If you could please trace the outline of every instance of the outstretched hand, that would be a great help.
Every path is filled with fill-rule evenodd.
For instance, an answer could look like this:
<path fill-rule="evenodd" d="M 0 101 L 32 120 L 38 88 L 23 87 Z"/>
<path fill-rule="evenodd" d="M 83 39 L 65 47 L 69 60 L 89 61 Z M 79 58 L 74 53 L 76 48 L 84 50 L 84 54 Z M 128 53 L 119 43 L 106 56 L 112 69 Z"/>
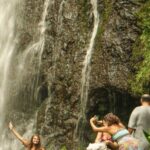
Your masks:
<path fill-rule="evenodd" d="M 11 131 L 14 127 L 10 121 L 8 126 Z"/>

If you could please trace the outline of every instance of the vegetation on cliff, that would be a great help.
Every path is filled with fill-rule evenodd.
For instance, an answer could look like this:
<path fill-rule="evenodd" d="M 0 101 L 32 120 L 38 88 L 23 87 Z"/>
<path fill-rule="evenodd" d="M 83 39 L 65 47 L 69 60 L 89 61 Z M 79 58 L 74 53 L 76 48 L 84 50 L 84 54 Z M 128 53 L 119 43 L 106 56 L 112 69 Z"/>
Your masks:
<path fill-rule="evenodd" d="M 150 91 L 149 84 L 150 86 L 150 1 L 147 1 L 142 7 L 138 13 L 138 17 L 140 20 L 139 25 L 140 25 L 142 29 L 142 33 L 139 39 L 138 40 L 135 50 L 134 57 L 134 59 L 136 63 L 134 64 L 135 74 L 134 79 L 131 83 L 131 87 L 133 92 L 138 93 L 145 93 Z"/>

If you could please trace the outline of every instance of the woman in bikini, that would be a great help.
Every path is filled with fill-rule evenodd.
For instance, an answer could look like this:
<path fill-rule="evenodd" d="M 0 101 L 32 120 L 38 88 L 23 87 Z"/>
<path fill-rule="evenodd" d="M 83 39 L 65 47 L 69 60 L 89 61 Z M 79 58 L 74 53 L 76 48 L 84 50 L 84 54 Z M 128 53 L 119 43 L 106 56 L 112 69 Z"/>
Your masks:
<path fill-rule="evenodd" d="M 21 141 L 23 145 L 28 149 L 26 150 L 45 150 L 41 145 L 41 141 L 39 135 L 34 135 L 32 136 L 30 141 L 23 138 L 15 129 L 11 122 L 9 124 L 9 128 L 11 132 L 12 130 L 12 132 L 18 139 L 19 140 Z"/>
<path fill-rule="evenodd" d="M 105 132 L 109 133 L 112 137 L 112 140 L 117 142 L 115 143 L 108 141 L 106 142 L 110 147 L 114 149 L 125 150 L 143 150 L 139 145 L 139 141 L 131 136 L 126 128 L 121 124 L 120 120 L 117 116 L 112 113 L 110 113 L 105 116 L 104 117 L 103 122 L 103 126 L 101 127 L 97 127 L 96 124 L 96 118 L 94 117 L 91 118 L 90 121 L 91 126 L 94 131 L 99 132 Z"/>

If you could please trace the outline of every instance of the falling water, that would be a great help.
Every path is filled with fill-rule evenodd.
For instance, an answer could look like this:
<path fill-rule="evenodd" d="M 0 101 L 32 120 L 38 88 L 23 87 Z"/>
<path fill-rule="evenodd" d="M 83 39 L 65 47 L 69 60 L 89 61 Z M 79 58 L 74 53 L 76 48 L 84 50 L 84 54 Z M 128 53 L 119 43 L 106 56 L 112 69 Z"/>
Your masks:
<path fill-rule="evenodd" d="M 60 6 L 58 14 L 58 33 L 59 31 L 60 29 L 61 31 L 63 19 L 63 7 L 66 2 L 65 0 L 62 0 L 62 3 L 61 1 Z"/>
<path fill-rule="evenodd" d="M 25 108 L 27 105 L 29 109 L 31 104 L 31 108 L 32 110 L 33 108 L 33 103 L 35 107 L 36 106 L 35 103 L 38 103 L 37 99 L 38 101 L 37 95 L 40 77 L 40 73 L 42 57 L 43 52 L 45 44 L 45 40 L 46 22 L 46 17 L 48 13 L 48 9 L 50 2 L 50 0 L 45 0 L 44 5 L 43 14 L 42 12 L 41 20 L 38 24 L 38 27 L 39 37 L 38 41 L 33 43 L 33 44 L 28 46 L 23 52 L 23 53 L 18 56 L 18 58 L 19 62 L 16 70 L 17 74 L 16 73 L 17 83 L 17 90 L 21 92 L 18 92 L 18 97 L 21 97 L 21 105 L 25 103 Z M 26 93 L 22 92 L 24 91 L 28 91 Z M 26 99 L 28 99 L 28 102 L 26 102 Z M 29 102 L 30 104 L 28 104 Z M 26 82 L 27 81 L 29 82 Z M 22 86 L 23 85 L 25 86 Z M 20 88 L 21 87 L 23 88 Z"/>
<path fill-rule="evenodd" d="M 86 123 L 86 108 L 88 97 L 89 83 L 91 67 L 90 65 L 91 61 L 92 54 L 94 49 L 93 47 L 94 47 L 95 38 L 98 30 L 99 20 L 99 14 L 97 8 L 97 0 L 91 0 L 92 7 L 93 9 L 94 21 L 94 25 L 91 38 L 90 40 L 89 47 L 88 47 L 84 62 L 83 63 L 84 66 L 82 70 L 82 74 L 81 87 L 81 109 L 82 111 L 79 117 L 77 127 L 76 125 L 75 137 L 77 136 L 83 144 L 84 140 L 84 131 Z"/>
<path fill-rule="evenodd" d="M 63 24 L 63 9 L 64 5 L 66 2 L 66 0 L 62 0 L 60 4 L 59 10 L 58 13 L 58 22 L 57 29 L 58 37 L 63 31 L 63 26 L 62 28 Z M 46 103 L 46 107 L 44 115 L 45 114 L 50 114 L 48 112 L 50 108 L 49 107 L 51 106 L 50 102 L 51 104 L 52 97 L 50 96 Z M 55 65 L 58 63 L 54 63 L 54 67 L 53 72 L 52 71 L 50 75 L 49 73 L 49 78 L 51 81 L 54 80 L 57 66 Z M 53 61 L 56 62 L 59 57 L 59 52 L 57 51 L 58 52 L 55 51 L 54 55 L 53 53 Z M 62 44 L 60 40 L 59 41 L 58 39 L 57 44 L 55 47 L 56 51 L 58 49 L 57 46 L 60 47 L 61 43 Z M 47 116 L 45 115 L 44 118 L 44 123 L 42 124 L 48 124 L 47 121 L 49 121 Z M 41 135 L 44 130 L 44 127 L 45 126 L 41 127 L 40 131 Z M 51 86 L 50 84 L 49 86 Z M 49 136 L 51 136 L 50 134 Z"/>
<path fill-rule="evenodd" d="M 18 71 L 18 78 L 22 72 L 27 65 L 28 64 L 29 64 L 29 56 L 30 58 L 30 63 L 34 63 L 33 62 L 33 59 L 35 59 L 34 56 L 38 57 L 37 71 L 39 75 L 39 71 L 41 63 L 43 51 L 45 43 L 45 38 L 46 22 L 46 17 L 48 12 L 48 8 L 50 1 L 51 0 L 45 0 L 44 6 L 44 10 L 42 16 L 42 18 L 38 25 L 40 30 L 40 34 L 38 42 L 35 43 L 27 48 L 24 52 L 22 56 L 18 56 L 22 59 L 19 60 L 21 61 L 19 66 L 17 67 L 19 68 Z M 30 64 L 31 65 L 33 64 Z"/>
<path fill-rule="evenodd" d="M 15 149 L 17 148 L 19 150 L 23 149 L 23 146 L 20 141 L 16 139 L 14 135 L 10 136 L 9 135 L 11 134 L 8 134 L 7 130 L 4 130 L 3 134 L 1 135 L 0 150 L 13 150 L 15 147 Z M 26 131 L 22 136 L 26 139 L 30 138 L 34 131 L 35 127 L 35 119 L 31 118 L 31 119 L 27 121 L 25 119 L 24 122 L 23 126 L 27 127 L 26 128 Z M 22 129 L 22 125 L 18 126 L 17 126 L 16 130 L 19 131 L 23 130 Z"/>
<path fill-rule="evenodd" d="M 40 41 L 42 41 L 42 43 L 39 58 L 40 56 L 40 60 L 39 65 L 41 65 L 41 60 L 44 47 L 45 42 L 45 38 L 44 34 L 45 36 L 46 26 L 46 17 L 48 13 L 48 8 L 50 1 L 51 0 L 45 0 L 44 7 L 44 12 L 43 13 L 41 22 L 39 24 L 41 27 L 40 34 L 41 32 Z"/>
<path fill-rule="evenodd" d="M 90 38 L 90 43 L 88 48 L 87 50 L 87 54 L 86 54 L 84 62 L 83 61 L 84 66 L 82 72 L 82 79 L 81 84 L 82 82 L 81 93 L 81 102 L 82 110 L 82 114 L 84 117 L 87 102 L 88 96 L 89 84 L 90 74 L 91 68 L 90 64 L 91 62 L 91 58 L 94 48 L 93 50 L 96 35 L 97 33 L 99 22 L 99 14 L 97 8 L 97 0 L 91 0 L 91 2 L 93 9 L 94 21 L 94 25 L 91 40 Z"/>
<path fill-rule="evenodd" d="M 0 142 L 0 150 L 4 150 L 5 149 L 3 144 L 1 143 L 5 142 L 3 140 L 3 135 L 2 133 L 4 129 L 5 109 L 5 104 L 7 93 L 7 87 L 8 85 L 7 80 L 9 76 L 9 69 L 12 57 L 15 47 L 15 39 L 16 39 L 14 31 L 15 31 L 15 9 L 18 2 L 17 0 L 11 0 L 3 1 L 5 0 L 0 0 L 0 21 L 1 19 L 0 26 L 0 135 L 1 133 Z"/>
<path fill-rule="evenodd" d="M 0 131 L 2 130 L 3 120 L 4 120 L 3 115 L 4 109 L 5 99 L 7 92 L 6 87 L 7 89 L 7 79 L 9 75 L 9 68 L 11 60 L 12 55 L 15 47 L 15 37 L 14 33 L 15 27 L 15 7 L 17 3 L 17 0 L 11 0 L 3 1 L 5 0 L 0 0 L 0 21 L 1 19 L 0 28 Z"/>
<path fill-rule="evenodd" d="M 11 150 L 17 147 L 18 150 L 22 149 L 22 147 L 20 143 L 13 137 L 13 138 L 8 135 L 6 126 L 4 130 L 3 123 L 5 118 L 3 112 L 5 107 L 6 95 L 7 95 L 9 101 L 15 99 L 22 100 L 21 103 L 22 103 L 28 99 L 28 98 L 32 99 L 36 99 L 37 97 L 35 95 L 36 93 L 40 70 L 42 56 L 45 43 L 46 20 L 46 17 L 48 12 L 48 8 L 50 1 L 51 0 L 45 0 L 43 13 L 42 16 L 41 20 L 39 24 L 40 34 L 38 42 L 28 46 L 28 48 L 23 51 L 18 56 L 14 56 L 13 53 L 15 49 L 15 40 L 16 38 L 14 33 L 15 29 L 15 7 L 18 1 L 16 0 L 0 0 L 0 17 L 1 21 L 0 26 L 0 92 L 1 96 L 0 101 L 0 131 L 1 135 L 0 142 L 0 150 Z M 36 118 L 35 115 L 31 115 L 31 116 L 30 120 L 26 121 L 22 118 L 22 123 L 18 124 L 16 128 L 21 130 L 24 129 L 25 133 L 25 135 L 29 138 L 34 131 L 34 127 Z M 6 82 L 10 81 L 9 76 L 9 71 L 12 66 L 12 61 L 18 61 L 13 64 L 16 64 L 14 70 L 15 70 L 15 74 L 13 78 L 15 78 L 15 87 Z M 10 91 L 5 89 L 7 88 L 14 91 L 19 95 L 15 97 L 8 97 L 10 93 L 7 92 Z M 34 74 L 37 74 L 32 77 L 31 75 L 31 70 L 33 71 L 34 69 Z M 27 92 L 24 85 L 28 85 L 26 87 L 28 91 Z M 13 57 L 18 58 L 15 60 Z M 23 124 L 26 122 L 27 124 L 28 125 Z M 23 92 L 24 96 L 22 94 Z M 16 114 L 11 114 L 14 115 Z"/>

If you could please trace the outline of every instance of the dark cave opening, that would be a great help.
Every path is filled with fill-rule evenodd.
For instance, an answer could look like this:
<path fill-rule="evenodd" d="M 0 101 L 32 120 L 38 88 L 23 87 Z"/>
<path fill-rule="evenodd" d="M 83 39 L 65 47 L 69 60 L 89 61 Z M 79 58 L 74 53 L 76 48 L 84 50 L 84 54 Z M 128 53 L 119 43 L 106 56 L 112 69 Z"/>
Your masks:
<path fill-rule="evenodd" d="M 106 87 L 100 87 L 93 89 L 90 90 L 87 104 L 86 113 L 86 120 L 81 123 L 85 124 L 83 130 L 82 128 L 83 136 L 84 140 L 88 143 L 90 142 L 94 142 L 94 139 L 96 135 L 91 129 L 89 121 L 92 116 L 97 115 L 101 120 L 103 117 L 103 116 L 110 112 L 111 112 L 117 115 L 121 120 L 126 127 L 127 127 L 129 117 L 133 109 L 138 105 L 140 105 L 140 101 L 139 97 L 135 97 L 133 96 L 127 91 L 113 87 L 110 86 Z"/>

